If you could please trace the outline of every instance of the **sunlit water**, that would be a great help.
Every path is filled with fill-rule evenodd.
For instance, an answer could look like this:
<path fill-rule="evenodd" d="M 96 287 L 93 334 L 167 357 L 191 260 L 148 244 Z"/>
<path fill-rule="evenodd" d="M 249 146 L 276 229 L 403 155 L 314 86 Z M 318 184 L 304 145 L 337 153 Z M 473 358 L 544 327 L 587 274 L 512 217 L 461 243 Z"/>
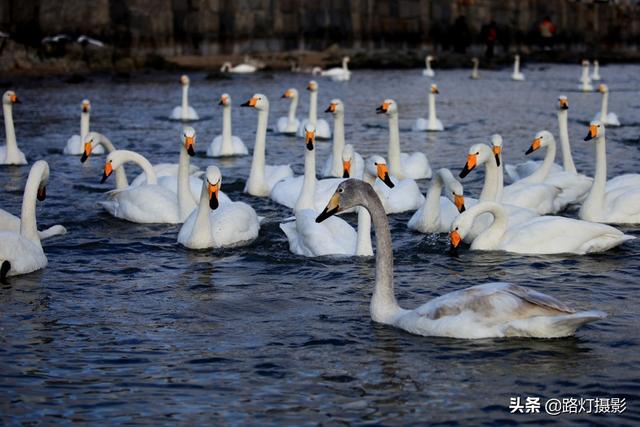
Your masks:
<path fill-rule="evenodd" d="M 443 293 L 489 281 L 510 281 L 546 292 L 578 308 L 597 308 L 609 312 L 609 318 L 582 328 L 574 338 L 549 340 L 503 339 L 472 341 L 420 337 L 371 322 L 368 309 L 374 278 L 373 259 L 304 258 L 292 255 L 277 223 L 293 213 L 273 203 L 241 194 L 251 157 L 214 161 L 203 156 L 206 146 L 222 127 L 218 95 L 227 91 L 233 98 L 234 133 L 253 147 L 257 112 L 237 107 L 257 91 L 271 99 L 270 125 L 286 113 L 289 103 L 279 97 L 289 85 L 301 91 L 299 118 L 307 113 L 306 75 L 268 73 L 219 81 L 205 80 L 203 73 L 193 73 L 190 101 L 204 119 L 193 124 L 198 132 L 196 166 L 219 165 L 223 173 L 223 190 L 234 199 L 249 202 L 265 220 L 258 240 L 246 248 L 218 251 L 189 251 L 175 243 L 179 226 L 134 224 L 112 218 L 96 205 L 115 181 L 99 185 L 104 157 L 95 155 L 83 166 L 77 157 L 61 155 L 68 136 L 79 131 L 79 102 L 86 97 L 92 101 L 92 129 L 106 133 L 118 147 L 137 150 L 154 162 L 177 162 L 180 124 L 164 119 L 181 100 L 177 74 L 140 74 L 124 82 L 101 76 L 73 86 L 56 79 L 16 80 L 13 85 L 23 102 L 14 109 L 19 144 L 29 160 L 46 159 L 52 170 L 47 200 L 37 206 L 40 227 L 62 223 L 70 233 L 44 242 L 49 264 L 43 271 L 15 278 L 0 287 L 0 406 L 4 423 L 122 423 L 175 421 L 238 424 L 384 424 L 464 421 L 475 425 L 506 421 L 552 421 L 551 416 L 508 415 L 509 397 L 626 397 L 628 409 L 621 417 L 563 416 L 563 420 L 636 424 L 640 419 L 640 333 L 638 274 L 640 245 L 635 241 L 601 255 L 532 257 L 462 250 L 457 258 L 449 255 L 446 236 L 426 236 L 406 230 L 409 214 L 391 216 L 398 298 L 402 306 L 413 307 Z M 578 66 L 532 65 L 524 69 L 528 81 L 520 83 L 509 81 L 510 70 L 483 72 L 481 80 L 471 81 L 467 70 L 438 71 L 438 115 L 448 130 L 440 134 L 411 133 L 412 120 L 426 114 L 428 80 L 418 71 L 354 71 L 353 81 L 343 84 L 320 80 L 319 117 L 334 96 L 346 103 L 346 136 L 361 154 L 386 153 L 387 119 L 374 111 L 384 98 L 394 98 L 399 104 L 402 146 L 404 151 L 425 151 L 434 168 L 449 167 L 457 174 L 466 160 L 467 148 L 499 131 L 504 137 L 506 162 L 522 161 L 535 132 L 546 128 L 557 134 L 555 110 L 558 95 L 567 94 L 570 100 L 570 134 L 578 170 L 593 174 L 594 145 L 583 141 L 587 123 L 600 108 L 600 95 L 578 93 Z M 607 130 L 609 175 L 639 171 L 640 69 L 636 66 L 606 66 L 601 71 L 611 89 L 610 111 L 617 112 L 624 127 Z M 267 159 L 270 164 L 291 163 L 297 173 L 302 173 L 304 147 L 301 140 L 268 133 Z M 28 167 L 0 167 L 1 207 L 18 214 Z M 466 194 L 477 196 L 484 174 L 475 170 L 464 181 Z M 322 165 L 331 144 L 320 143 L 317 164 Z M 128 167 L 130 179 L 139 171 Z"/>

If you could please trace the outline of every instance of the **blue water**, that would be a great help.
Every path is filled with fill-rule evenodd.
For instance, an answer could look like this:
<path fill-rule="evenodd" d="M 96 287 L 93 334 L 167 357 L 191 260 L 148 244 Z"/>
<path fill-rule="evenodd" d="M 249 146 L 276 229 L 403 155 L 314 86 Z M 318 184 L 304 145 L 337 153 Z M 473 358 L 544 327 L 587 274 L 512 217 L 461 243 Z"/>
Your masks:
<path fill-rule="evenodd" d="M 414 307 L 444 293 L 489 281 L 510 281 L 551 294 L 577 308 L 605 310 L 610 317 L 581 329 L 576 337 L 552 340 L 498 339 L 475 341 L 420 337 L 371 322 L 368 309 L 374 277 L 373 259 L 302 258 L 291 254 L 278 222 L 292 213 L 270 201 L 241 194 L 251 157 L 220 161 L 204 158 L 206 146 L 222 127 L 218 96 L 228 91 L 236 107 L 258 91 L 271 98 L 271 125 L 289 109 L 281 94 L 290 85 L 301 91 L 299 118 L 307 113 L 306 75 L 269 73 L 218 81 L 206 80 L 204 73 L 191 73 L 191 103 L 204 119 L 193 124 L 198 134 L 196 166 L 219 165 L 223 173 L 223 189 L 230 197 L 250 203 L 265 220 L 258 240 L 245 248 L 217 251 L 189 251 L 175 243 L 179 226 L 134 224 L 112 218 L 96 205 L 113 181 L 99 185 L 104 157 L 94 156 L 85 164 L 61 152 L 69 135 L 79 132 L 79 102 L 86 97 L 92 102 L 91 128 L 107 134 L 117 147 L 139 151 L 153 162 L 177 162 L 180 125 L 164 119 L 181 100 L 177 74 L 136 74 L 126 81 L 98 75 L 81 84 L 68 84 L 59 79 L 14 79 L 12 86 L 24 102 L 13 109 L 19 145 L 31 162 L 46 158 L 52 171 L 46 202 L 37 205 L 40 227 L 62 223 L 70 233 L 44 242 L 48 268 L 0 285 L 0 419 L 3 424 L 206 424 L 316 425 L 462 423 L 476 425 L 504 422 L 569 422 L 637 425 L 640 421 L 640 296 L 638 278 L 640 243 L 632 242 L 601 255 L 528 257 L 501 253 L 475 253 L 463 248 L 457 257 L 450 256 L 446 236 L 426 236 L 406 230 L 409 214 L 391 216 L 398 298 L 402 306 Z M 592 176 L 594 165 L 593 145 L 582 141 L 587 123 L 600 108 L 600 95 L 577 93 L 579 66 L 529 65 L 524 70 L 527 82 L 510 82 L 510 70 L 483 71 L 481 80 L 471 81 L 466 70 L 438 71 L 435 81 L 439 84 L 438 115 L 448 130 L 439 134 L 411 133 L 411 121 L 426 114 L 427 81 L 418 71 L 356 71 L 348 84 L 320 80 L 319 112 L 336 96 L 346 103 L 346 138 L 361 154 L 386 153 L 386 118 L 374 112 L 384 98 L 394 98 L 399 104 L 403 151 L 425 151 L 434 168 L 449 167 L 457 174 L 464 164 L 468 147 L 498 132 L 504 136 L 504 159 L 509 163 L 521 161 L 535 133 L 545 128 L 557 134 L 555 111 L 558 95 L 567 94 L 570 102 L 570 132 L 577 169 Z M 617 113 L 624 126 L 607 130 L 609 176 L 639 171 L 640 67 L 612 65 L 600 69 L 611 90 L 609 110 Z M 626 397 L 628 409 L 622 415 L 594 416 L 509 415 L 509 397 Z M 28 167 L 0 167 L 0 206 L 18 214 Z M 291 163 L 297 173 L 302 173 L 304 148 L 300 139 L 268 134 L 268 163 Z M 233 108 L 234 131 L 252 148 L 257 118 L 255 110 Z M 464 181 L 466 193 L 477 197 L 484 173 L 474 171 Z M 318 144 L 318 164 L 322 166 L 330 144 Z M 129 179 L 138 172 L 129 166 Z M 625 231 L 640 236 L 635 227 Z"/>

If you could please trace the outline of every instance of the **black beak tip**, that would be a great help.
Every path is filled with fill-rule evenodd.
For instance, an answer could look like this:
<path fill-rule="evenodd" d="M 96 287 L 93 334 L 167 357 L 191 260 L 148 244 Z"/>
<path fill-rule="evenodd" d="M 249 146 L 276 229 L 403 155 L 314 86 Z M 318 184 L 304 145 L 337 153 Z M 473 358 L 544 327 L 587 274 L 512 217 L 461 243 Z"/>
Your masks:
<path fill-rule="evenodd" d="M 38 190 L 37 195 L 37 199 L 40 201 L 44 201 L 46 198 L 46 187 L 42 187 L 42 188 Z"/>
<path fill-rule="evenodd" d="M 313 143 L 314 142 L 309 141 L 306 143 L 306 147 L 309 151 L 313 151 L 314 148 Z"/>
<path fill-rule="evenodd" d="M 15 103 L 20 104 L 23 102 L 18 98 L 16 98 Z"/>
<path fill-rule="evenodd" d="M 385 111 L 382 107 L 378 107 L 377 109 L 376 107 L 376 113 L 379 114 L 385 113 Z"/>
<path fill-rule="evenodd" d="M 460 173 L 459 176 L 460 178 L 464 178 L 468 175 L 471 170 L 471 169 L 468 168 L 466 164 L 463 169 Z"/>
<path fill-rule="evenodd" d="M 496 163 L 499 168 L 500 165 L 500 155 L 496 154 L 495 157 Z"/>
<path fill-rule="evenodd" d="M 531 154 L 534 150 L 531 146 L 525 153 L 525 155 L 527 155 Z"/>
<path fill-rule="evenodd" d="M 243 107 L 248 107 L 250 106 L 250 102 L 248 101 L 246 102 L 241 104 L 240 106 Z"/>
<path fill-rule="evenodd" d="M 219 101 L 218 104 L 219 105 L 224 105 L 224 102 L 223 101 Z"/>
<path fill-rule="evenodd" d="M 459 210 L 460 214 L 461 213 L 465 212 L 466 208 L 464 204 L 462 204 Z"/>
<path fill-rule="evenodd" d="M 390 188 L 394 188 L 395 186 L 395 185 L 390 178 L 388 173 L 386 173 L 383 182 Z"/>
<path fill-rule="evenodd" d="M 588 134 L 584 139 L 584 141 L 589 141 L 594 138 L 590 135 L 592 134 Z"/>
<path fill-rule="evenodd" d="M 195 155 L 195 151 L 193 147 L 194 146 L 189 146 L 187 150 L 188 154 L 193 157 Z"/>
<path fill-rule="evenodd" d="M 349 171 L 345 170 L 343 173 L 343 178 L 349 178 Z"/>
<path fill-rule="evenodd" d="M 80 159 L 80 160 L 83 164 L 88 158 L 87 154 L 83 152 L 83 153 Z"/>
<path fill-rule="evenodd" d="M 218 208 L 219 207 L 219 203 L 217 197 L 214 195 L 215 196 L 211 197 L 209 203 L 210 209 L 214 210 Z"/>
<path fill-rule="evenodd" d="M 330 113 L 331 112 L 331 108 L 329 106 L 325 111 L 325 113 Z"/>
<path fill-rule="evenodd" d="M 100 183 L 102 184 L 106 181 L 109 176 L 110 175 L 108 175 L 104 173 L 103 173 Z"/>

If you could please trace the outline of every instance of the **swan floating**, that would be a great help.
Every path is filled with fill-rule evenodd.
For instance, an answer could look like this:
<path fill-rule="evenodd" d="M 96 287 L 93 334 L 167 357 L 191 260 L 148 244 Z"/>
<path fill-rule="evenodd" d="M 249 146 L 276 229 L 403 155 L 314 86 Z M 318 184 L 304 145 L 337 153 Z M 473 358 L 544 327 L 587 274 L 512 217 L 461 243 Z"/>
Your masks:
<path fill-rule="evenodd" d="M 182 226 L 177 237 L 177 241 L 187 248 L 196 249 L 231 247 L 243 246 L 250 243 L 258 237 L 260 224 L 257 214 L 248 204 L 241 202 L 231 202 L 221 205 L 219 199 L 219 194 L 222 184 L 221 172 L 217 166 L 209 166 L 202 184 L 202 190 L 197 208 L 192 211 Z"/>
<path fill-rule="evenodd" d="M 363 180 L 371 185 L 378 195 L 387 214 L 400 213 L 410 211 L 415 211 L 421 207 L 425 200 L 416 182 L 410 178 L 400 179 L 394 176 L 390 175 L 385 159 L 377 155 L 368 158 L 365 162 L 365 168 Z"/>
<path fill-rule="evenodd" d="M 514 68 L 513 72 L 511 76 L 511 79 L 515 81 L 522 81 L 526 80 L 524 75 L 520 70 L 520 56 L 515 54 L 514 59 Z"/>
<path fill-rule="evenodd" d="M 391 99 L 387 99 L 375 110 L 379 114 L 386 114 L 388 118 L 389 128 L 389 140 L 388 149 L 389 169 L 391 174 L 399 179 L 403 179 L 408 178 L 417 180 L 431 178 L 432 172 L 427 156 L 423 153 L 418 152 L 410 153 L 402 153 L 400 149 L 400 144 L 397 103 Z"/>
<path fill-rule="evenodd" d="M 254 94 L 252 98 L 240 106 L 255 108 L 258 112 L 258 121 L 250 173 L 243 192 L 262 198 L 268 196 L 275 185 L 280 181 L 288 177 L 293 177 L 293 171 L 289 165 L 276 165 L 278 166 L 265 165 L 265 152 L 267 125 L 268 125 L 269 103 L 268 98 L 262 94 Z"/>
<path fill-rule="evenodd" d="M 310 105 L 308 118 L 303 120 L 298 130 L 298 136 L 304 137 L 305 129 L 307 124 L 314 126 L 316 130 L 316 139 L 323 139 L 327 140 L 331 138 L 331 128 L 326 120 L 317 118 L 318 90 L 318 85 L 316 81 L 313 80 L 308 83 L 307 88 L 310 95 Z"/>
<path fill-rule="evenodd" d="M 348 68 L 348 63 L 350 62 L 350 58 L 346 55 L 342 60 L 342 67 L 337 67 L 331 68 L 327 70 L 321 70 L 320 73 L 321 76 L 330 78 L 334 81 L 349 81 L 351 77 L 351 72 Z"/>
<path fill-rule="evenodd" d="M 413 214 L 408 223 L 408 228 L 423 233 L 449 233 L 452 223 L 459 213 L 464 212 L 466 208 L 464 202 L 463 187 L 453 176 L 449 169 L 443 168 L 437 171 L 430 185 L 424 204 Z M 446 197 L 441 195 L 443 189 L 446 189 Z"/>
<path fill-rule="evenodd" d="M 295 207 L 295 220 L 280 224 L 280 228 L 285 234 L 289 242 L 290 251 L 295 254 L 310 257 L 330 255 L 372 255 L 370 232 L 370 218 L 363 212 L 358 214 L 359 224 L 357 233 L 350 225 L 340 218 L 332 218 L 320 225 L 315 221 L 319 211 L 315 207 L 316 190 L 315 163 L 315 130 L 311 125 L 307 125 L 305 141 L 305 162 L 304 183 Z"/>
<path fill-rule="evenodd" d="M 172 120 L 190 121 L 195 120 L 199 120 L 199 116 L 193 107 L 189 106 L 188 98 L 188 94 L 190 82 L 189 77 L 185 75 L 181 75 L 180 81 L 182 86 L 182 105 L 174 108 L 169 118 Z"/>
<path fill-rule="evenodd" d="M 376 236 L 376 268 L 375 283 L 370 308 L 371 317 L 373 321 L 399 328 L 413 334 L 425 336 L 439 336 L 466 339 L 476 339 L 498 337 L 524 337 L 547 338 L 571 336 L 581 325 L 607 317 L 605 313 L 598 311 L 576 311 L 553 297 L 522 287 L 507 283 L 491 283 L 479 285 L 445 294 L 413 310 L 402 309 L 396 301 L 393 276 L 393 252 L 389 224 L 379 199 L 371 186 L 361 181 L 350 179 L 340 184 L 327 206 L 315 221 L 321 222 L 335 214 L 360 205 L 370 212 Z"/>
<path fill-rule="evenodd" d="M 254 65 L 246 63 L 242 63 L 234 66 L 229 62 L 224 62 L 220 69 L 221 72 L 227 72 L 237 74 L 246 74 L 255 73 L 258 68 Z"/>
<path fill-rule="evenodd" d="M 334 123 L 332 151 L 326 161 L 322 173 L 322 177 L 344 177 L 344 170 L 341 161 L 345 146 L 344 127 L 344 103 L 339 99 L 333 99 L 328 107 L 325 111 L 333 115 Z M 353 162 L 353 177 L 362 177 L 364 166 L 364 160 L 359 154 L 353 151 L 353 147 L 351 147 L 350 161 Z"/>
<path fill-rule="evenodd" d="M 475 57 L 471 59 L 473 66 L 470 78 L 475 80 L 480 78 L 479 73 L 479 59 Z"/>
<path fill-rule="evenodd" d="M 277 131 L 284 134 L 291 135 L 295 135 L 300 125 L 300 122 L 296 116 L 296 114 L 299 98 L 298 90 L 294 88 L 290 88 L 286 90 L 282 96 L 283 99 L 291 99 L 290 108 L 289 106 L 288 116 L 284 117 L 280 117 L 277 122 Z"/>
<path fill-rule="evenodd" d="M 593 121 L 599 121 L 603 124 L 607 126 L 621 126 L 620 122 L 616 114 L 612 112 L 608 112 L 608 104 L 609 90 L 607 84 L 600 84 L 598 90 L 603 96 L 601 106 L 601 111 L 595 115 Z"/>
<path fill-rule="evenodd" d="M 583 92 L 592 92 L 594 89 L 591 80 L 589 72 L 589 65 L 590 67 L 589 61 L 585 59 L 582 62 L 582 72 L 580 80 L 579 90 Z"/>
<path fill-rule="evenodd" d="M 47 264 L 47 258 L 42 248 L 40 235 L 37 229 L 36 218 L 36 199 L 42 201 L 46 198 L 46 187 L 49 176 L 49 167 L 46 161 L 40 160 L 34 163 L 29 173 L 25 187 L 20 220 L 19 230 L 0 230 L 0 282 L 5 282 L 7 277 L 25 274 L 44 268 Z"/>
<path fill-rule="evenodd" d="M 431 66 L 431 63 L 434 59 L 434 57 L 428 54 L 425 58 L 425 68 L 422 72 L 422 75 L 426 77 L 434 77 L 435 73 Z"/>
<path fill-rule="evenodd" d="M 584 141 L 594 140 L 596 153 L 596 166 L 593 184 L 590 191 L 579 212 L 579 217 L 584 220 L 595 222 L 617 224 L 640 224 L 640 174 L 629 174 L 621 175 L 607 182 L 607 172 L 605 126 L 601 122 L 595 121 L 590 124 L 588 135 Z"/>
<path fill-rule="evenodd" d="M 24 153 L 18 148 L 12 113 L 13 104 L 20 103 L 15 92 L 11 90 L 4 92 L 2 99 L 3 107 L 3 114 L 5 127 L 6 145 L 4 146 L 0 146 L 0 165 L 25 165 L 27 162 Z"/>
<path fill-rule="evenodd" d="M 601 77 L 599 71 L 599 62 L 597 59 L 593 61 L 593 72 L 591 76 L 591 80 L 594 81 L 600 81 L 601 79 Z"/>
<path fill-rule="evenodd" d="M 248 155 L 248 150 L 241 138 L 238 137 L 232 134 L 231 105 L 231 98 L 227 93 L 221 95 L 220 99 L 218 104 L 223 107 L 223 117 L 222 134 L 215 137 L 207 149 L 207 157 L 218 157 L 239 156 Z"/>
<path fill-rule="evenodd" d="M 64 154 L 71 155 L 82 155 L 84 152 L 84 140 L 89 132 L 90 114 L 91 105 L 89 100 L 84 99 L 81 104 L 81 111 L 80 134 L 76 134 L 69 138 L 63 151 Z M 96 154 L 104 154 L 104 148 L 99 145 L 92 151 Z"/>
<path fill-rule="evenodd" d="M 569 218 L 553 216 L 540 216 L 516 225 L 509 226 L 507 215 L 503 206 L 494 202 L 481 202 L 465 211 L 452 222 L 450 235 L 451 243 L 455 249 L 470 230 L 476 217 L 485 213 L 490 213 L 493 217 L 492 224 L 476 237 L 471 244 L 471 250 L 498 250 L 508 252 L 524 254 L 553 254 L 570 253 L 582 255 L 588 253 L 603 252 L 635 238 L 610 226 Z"/>
<path fill-rule="evenodd" d="M 417 119 L 413 126 L 413 131 L 443 131 L 444 129 L 442 123 L 436 116 L 436 95 L 440 93 L 436 84 L 431 84 L 430 91 L 428 97 L 429 109 L 428 116 L 428 120 L 421 118 Z"/>

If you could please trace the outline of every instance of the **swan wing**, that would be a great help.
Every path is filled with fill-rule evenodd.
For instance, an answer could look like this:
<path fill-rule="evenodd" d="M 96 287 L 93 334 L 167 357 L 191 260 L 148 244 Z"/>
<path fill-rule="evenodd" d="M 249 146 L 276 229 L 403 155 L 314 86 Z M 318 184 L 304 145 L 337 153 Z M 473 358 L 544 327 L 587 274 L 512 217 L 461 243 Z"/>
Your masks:
<path fill-rule="evenodd" d="M 265 173 L 264 175 L 267 186 L 270 192 L 272 190 L 276 183 L 283 180 L 288 177 L 293 177 L 293 171 L 289 165 L 265 165 Z"/>
<path fill-rule="evenodd" d="M 213 237 L 213 247 L 233 247 L 243 245 L 254 240 L 258 237 L 260 226 L 260 222 L 254 209 L 247 204 L 242 202 L 233 202 L 220 207 L 212 211 L 209 216 L 211 228 L 211 233 Z"/>
<path fill-rule="evenodd" d="M 432 175 L 432 171 L 427 156 L 423 153 L 415 152 L 413 153 L 402 153 L 400 158 L 403 169 L 407 178 L 416 179 L 430 179 Z"/>
<path fill-rule="evenodd" d="M 284 231 L 288 238 L 291 252 L 299 255 L 308 256 L 339 255 L 354 255 L 356 247 L 356 233 L 354 229 L 342 219 L 335 217 L 331 217 L 319 224 L 314 221 L 317 216 L 317 211 L 309 209 L 305 209 L 296 212 L 296 218 L 295 222 L 280 224 L 280 228 Z"/>
<path fill-rule="evenodd" d="M 0 234 L 0 265 L 4 261 L 10 261 L 11 267 L 7 276 L 12 276 L 29 273 L 44 268 L 47 264 L 47 259 L 42 249 L 42 247 L 23 237 L 18 233 L 3 230 Z"/>
<path fill-rule="evenodd" d="M 303 176 L 299 176 L 295 177 L 288 177 L 276 183 L 270 193 L 269 197 L 277 203 L 292 209 L 294 208 L 303 185 Z"/>

